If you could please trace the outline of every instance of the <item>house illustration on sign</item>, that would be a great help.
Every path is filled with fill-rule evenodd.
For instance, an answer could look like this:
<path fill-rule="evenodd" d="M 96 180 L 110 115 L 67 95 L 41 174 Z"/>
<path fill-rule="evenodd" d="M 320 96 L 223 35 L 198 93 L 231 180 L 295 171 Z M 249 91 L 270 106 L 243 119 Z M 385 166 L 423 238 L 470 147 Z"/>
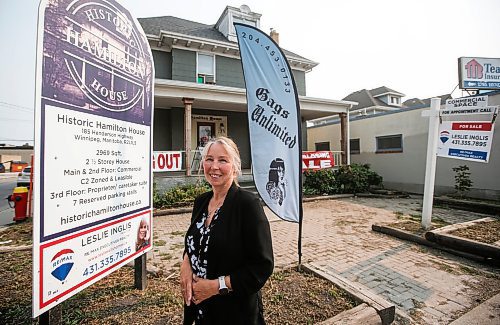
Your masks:
<path fill-rule="evenodd" d="M 481 64 L 479 63 L 474 59 L 470 60 L 465 66 L 465 68 L 467 71 L 467 78 L 478 79 L 482 79 L 483 77 L 483 68 Z"/>

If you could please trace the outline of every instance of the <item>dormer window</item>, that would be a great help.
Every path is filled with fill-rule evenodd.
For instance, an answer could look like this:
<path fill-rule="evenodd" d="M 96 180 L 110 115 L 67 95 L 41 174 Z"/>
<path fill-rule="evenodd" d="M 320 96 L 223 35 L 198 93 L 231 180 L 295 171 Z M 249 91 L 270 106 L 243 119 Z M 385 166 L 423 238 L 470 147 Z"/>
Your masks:
<path fill-rule="evenodd" d="M 400 99 L 399 97 L 391 96 L 390 95 L 391 104 L 394 105 L 400 105 Z"/>
<path fill-rule="evenodd" d="M 210 84 L 215 84 L 215 59 L 214 55 L 205 54 L 201 53 L 197 53 L 197 83 Z"/>
<path fill-rule="evenodd" d="M 251 11 L 247 5 L 243 5 L 238 8 L 227 6 L 215 26 L 229 41 L 236 42 L 237 40 L 236 34 L 233 23 L 242 23 L 253 26 L 259 28 L 261 14 L 255 13 Z"/>

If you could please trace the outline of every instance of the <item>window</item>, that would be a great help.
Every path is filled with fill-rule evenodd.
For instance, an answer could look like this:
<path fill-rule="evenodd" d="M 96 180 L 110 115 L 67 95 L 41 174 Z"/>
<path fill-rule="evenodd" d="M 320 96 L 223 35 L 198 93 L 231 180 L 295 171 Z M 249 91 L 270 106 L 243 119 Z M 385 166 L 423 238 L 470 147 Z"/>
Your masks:
<path fill-rule="evenodd" d="M 376 153 L 403 152 L 402 134 L 397 134 L 399 135 L 393 135 L 376 137 Z"/>
<path fill-rule="evenodd" d="M 400 98 L 392 96 L 391 97 L 391 104 L 399 105 L 400 103 Z"/>
<path fill-rule="evenodd" d="M 350 139 L 350 153 L 353 154 L 359 154 L 360 152 L 360 140 L 359 138 L 357 139 Z"/>
<path fill-rule="evenodd" d="M 210 55 L 198 53 L 197 58 L 197 83 L 211 84 L 215 84 L 215 59 L 213 55 Z"/>
<path fill-rule="evenodd" d="M 328 142 L 318 142 L 320 143 L 315 143 L 315 150 L 318 151 L 330 151 L 330 143 Z"/>

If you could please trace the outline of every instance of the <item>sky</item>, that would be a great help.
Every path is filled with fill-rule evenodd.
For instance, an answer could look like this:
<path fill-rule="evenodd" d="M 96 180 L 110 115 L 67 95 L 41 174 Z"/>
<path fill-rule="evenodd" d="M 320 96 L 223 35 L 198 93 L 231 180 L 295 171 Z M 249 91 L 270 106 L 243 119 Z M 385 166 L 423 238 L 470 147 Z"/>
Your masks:
<path fill-rule="evenodd" d="M 272 27 L 280 34 L 280 46 L 320 64 L 306 75 L 307 96 L 340 100 L 355 91 L 385 86 L 407 95 L 402 100 L 418 97 L 422 99 L 451 93 L 455 98 L 467 95 L 458 89 L 458 57 L 477 57 L 500 58 L 500 18 L 500 0 L 423 0 L 415 1 L 393 0 L 316 0 L 302 1 L 280 0 L 187 0 L 179 1 L 157 0 L 118 0 L 136 17 L 172 16 L 207 24 L 215 24 L 226 6 L 238 7 L 245 3 L 254 12 L 261 13 L 261 29 L 268 33 Z M 0 0 L 0 143 L 21 144 L 33 142 L 33 123 L 38 0 Z"/>

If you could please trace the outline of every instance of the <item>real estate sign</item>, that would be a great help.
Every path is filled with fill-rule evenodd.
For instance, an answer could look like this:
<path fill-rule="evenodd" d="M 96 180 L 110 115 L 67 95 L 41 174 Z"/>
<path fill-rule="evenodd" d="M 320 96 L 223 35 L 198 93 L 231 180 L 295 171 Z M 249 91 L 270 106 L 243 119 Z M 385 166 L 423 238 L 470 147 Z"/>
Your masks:
<path fill-rule="evenodd" d="M 437 155 L 443 157 L 453 158 L 487 163 L 488 161 L 493 137 L 494 127 L 494 123 L 483 121 L 444 121 L 440 124 L 439 131 L 439 135 Z"/>
<path fill-rule="evenodd" d="M 461 57 L 459 60 L 459 85 L 461 89 L 500 89 L 500 58 L 488 58 L 466 57 Z"/>
<path fill-rule="evenodd" d="M 154 151 L 153 154 L 153 172 L 161 172 L 180 171 L 182 168 L 182 151 Z"/>
<path fill-rule="evenodd" d="M 117 269 L 124 264 L 151 249 L 152 227 L 151 155 L 154 69 L 150 48 L 141 27 L 125 8 L 113 0 L 41 0 L 39 12 L 35 130 L 35 205 L 33 237 L 33 316 L 39 315 Z"/>
<path fill-rule="evenodd" d="M 333 153 L 330 151 L 306 151 L 302 153 L 302 170 L 317 170 L 321 169 L 334 168 L 335 164 Z"/>

